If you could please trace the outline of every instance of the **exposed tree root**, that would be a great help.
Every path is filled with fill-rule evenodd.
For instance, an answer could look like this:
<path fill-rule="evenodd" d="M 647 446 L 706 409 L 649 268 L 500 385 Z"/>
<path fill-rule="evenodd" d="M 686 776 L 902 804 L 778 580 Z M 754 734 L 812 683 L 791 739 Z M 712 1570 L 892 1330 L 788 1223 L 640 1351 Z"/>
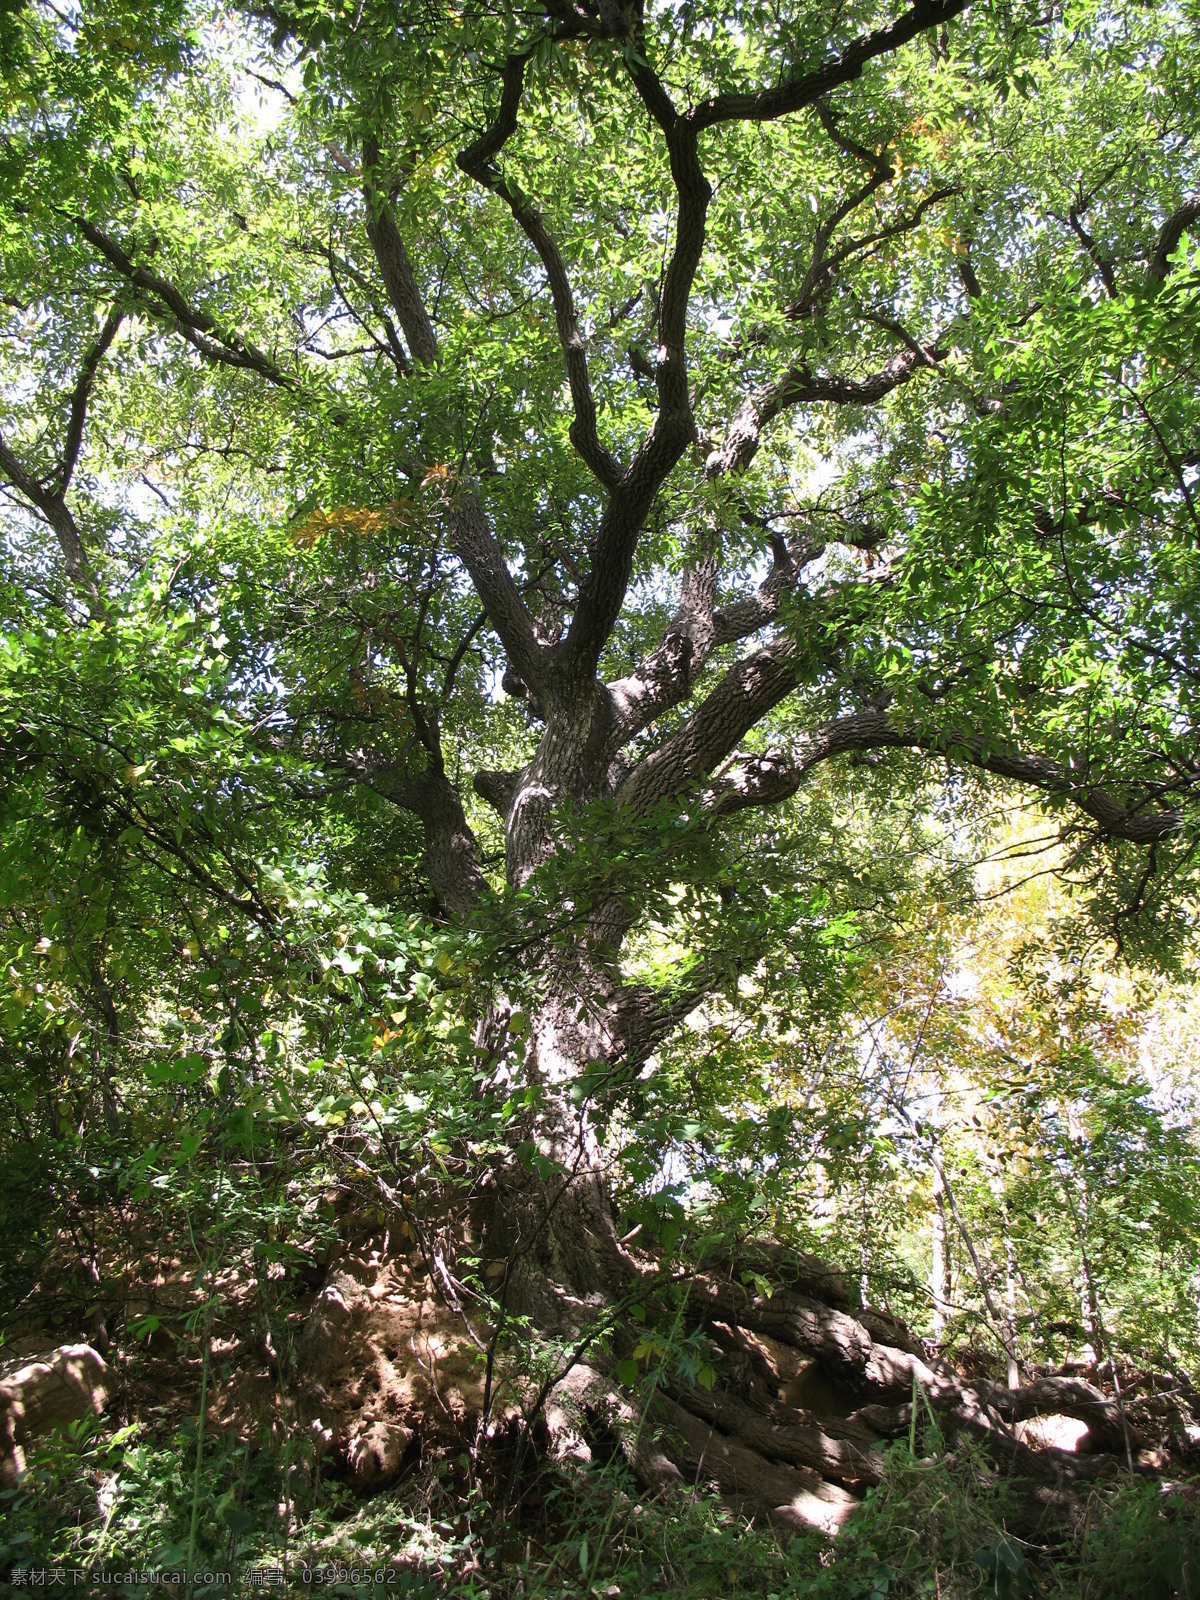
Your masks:
<path fill-rule="evenodd" d="M 666 1437 L 672 1440 L 672 1453 L 691 1481 L 713 1481 L 722 1491 L 763 1512 L 775 1523 L 799 1531 L 815 1530 L 836 1535 L 859 1503 L 857 1497 L 841 1486 L 825 1479 L 814 1469 L 789 1464 L 708 1424 L 678 1402 L 665 1402 L 663 1409 Z"/>
<path fill-rule="evenodd" d="M 842 1275 L 824 1264 L 757 1240 L 737 1259 L 667 1284 L 648 1257 L 630 1256 L 612 1229 L 589 1227 L 565 1249 L 549 1228 L 508 1279 L 512 1297 L 507 1315 L 518 1309 L 568 1349 L 560 1374 L 539 1387 L 515 1369 L 497 1341 L 496 1384 L 485 1384 L 482 1346 L 498 1331 L 495 1324 L 467 1334 L 464 1323 L 409 1279 L 356 1286 L 341 1274 L 323 1292 L 299 1351 L 316 1431 L 326 1430 L 354 1478 L 367 1488 L 397 1474 L 406 1452 L 451 1433 L 533 1426 L 545 1456 L 571 1471 L 620 1452 L 636 1479 L 652 1493 L 713 1488 L 740 1508 L 784 1527 L 836 1534 L 884 1471 L 883 1442 L 914 1431 L 930 1422 L 947 1442 L 965 1433 L 1009 1481 L 1013 1531 L 1043 1539 L 1066 1533 L 1080 1506 L 1076 1489 L 1126 1464 L 1126 1437 L 1141 1447 L 1145 1435 L 1102 1392 L 1081 1379 L 1043 1377 L 1013 1392 L 987 1379 L 970 1384 L 944 1363 L 930 1361 L 905 1326 L 883 1311 L 852 1310 Z M 653 1382 L 626 1387 L 614 1375 L 646 1327 L 625 1317 L 621 1304 L 640 1295 L 652 1326 L 681 1326 L 709 1365 L 708 1386 L 689 1384 L 668 1356 Z M 1052 1413 L 1086 1421 L 1095 1453 L 1086 1456 L 1023 1442 L 1015 1424 Z M 587 1204 L 561 1211 L 570 1228 L 595 1221 Z M 568 1266 L 573 1283 L 555 1282 L 556 1272 Z"/>
<path fill-rule="evenodd" d="M 862 1489 L 880 1482 L 884 1463 L 880 1451 L 868 1444 L 832 1436 L 816 1422 L 799 1420 L 804 1414 L 784 1405 L 772 1405 L 765 1411 L 755 1408 L 730 1389 L 696 1389 L 685 1392 L 671 1390 L 672 1400 L 700 1420 L 733 1437 L 765 1457 L 817 1474 L 851 1489 Z"/>

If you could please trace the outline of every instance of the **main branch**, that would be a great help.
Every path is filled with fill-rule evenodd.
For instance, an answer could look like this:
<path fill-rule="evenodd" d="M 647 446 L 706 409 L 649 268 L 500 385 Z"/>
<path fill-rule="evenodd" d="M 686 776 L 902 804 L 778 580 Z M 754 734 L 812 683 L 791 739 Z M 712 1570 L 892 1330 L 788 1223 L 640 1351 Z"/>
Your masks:
<path fill-rule="evenodd" d="M 926 727 L 894 723 L 886 709 L 872 709 L 829 721 L 783 752 L 773 751 L 748 755 L 709 792 L 709 805 L 715 814 L 727 814 L 748 807 L 778 803 L 796 793 L 807 776 L 820 764 L 840 754 L 887 749 L 909 749 L 956 762 L 1038 789 L 1053 799 L 1067 801 L 1096 822 L 1104 836 L 1149 846 L 1181 833 L 1184 818 L 1180 809 L 1148 809 L 1126 804 L 1102 784 L 1081 781 L 1071 770 L 1045 756 L 1030 754 L 958 726 Z"/>

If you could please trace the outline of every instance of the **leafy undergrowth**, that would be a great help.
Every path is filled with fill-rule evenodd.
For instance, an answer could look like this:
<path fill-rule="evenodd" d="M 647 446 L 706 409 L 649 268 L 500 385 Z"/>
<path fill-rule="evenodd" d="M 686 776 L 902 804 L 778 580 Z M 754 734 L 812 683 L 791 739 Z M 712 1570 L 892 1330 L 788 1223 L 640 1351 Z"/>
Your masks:
<path fill-rule="evenodd" d="M 109 1363 L 119 1385 L 107 1415 L 66 1426 L 28 1451 L 28 1470 L 16 1486 L 0 1490 L 0 1572 L 95 1571 L 96 1583 L 71 1581 L 74 1593 L 161 1594 L 162 1584 L 115 1583 L 104 1574 L 185 1569 L 233 1575 L 224 1593 L 275 1588 L 277 1592 L 323 1593 L 449 1596 L 464 1600 L 672 1595 L 680 1599 L 891 1600 L 993 1596 L 997 1600 L 1200 1600 L 1200 1482 L 1169 1483 L 1151 1473 L 1097 1482 L 1073 1524 L 1049 1528 L 1045 1545 L 1027 1545 L 1012 1534 L 1014 1500 L 1031 1486 L 1007 1481 L 964 1438 L 950 1446 L 934 1426 L 889 1448 L 884 1481 L 867 1498 L 836 1545 L 759 1526 L 701 1489 L 657 1502 L 628 1477 L 619 1454 L 584 1471 L 554 1466 L 532 1436 L 503 1432 L 480 1449 L 413 1447 L 391 1487 L 365 1494 L 296 1419 L 297 1342 L 315 1295 L 304 1252 L 294 1262 L 262 1260 L 258 1237 L 205 1300 L 200 1271 L 181 1266 L 184 1239 L 161 1230 L 151 1257 L 124 1272 L 127 1310 Z M 380 1261 L 396 1262 L 378 1212 L 348 1191 L 310 1245 L 372 1281 Z M 24 1339 L 47 1343 L 87 1324 L 86 1299 L 71 1300 L 66 1273 L 47 1273 L 38 1328 L 26 1325 Z M 968 1348 L 959 1366 L 985 1359 Z"/>
<path fill-rule="evenodd" d="M 320 1473 L 311 1452 L 268 1439 L 211 1438 L 196 1475 L 196 1423 L 155 1431 L 151 1419 L 114 1430 L 93 1422 L 72 1425 L 41 1444 L 19 1486 L 0 1492 L 0 1567 L 91 1569 L 91 1592 L 112 1592 L 115 1572 L 183 1566 L 191 1542 L 195 1570 L 233 1574 L 224 1592 L 316 1592 L 347 1595 L 390 1594 L 484 1600 L 671 1594 L 679 1599 L 892 1600 L 993 1596 L 1003 1600 L 1200 1600 L 1200 1485 L 1131 1480 L 1094 1490 L 1079 1526 L 1059 1529 L 1053 1546 L 1030 1547 L 1006 1531 L 1011 1489 L 968 1444 L 947 1448 L 936 1435 L 890 1449 L 885 1477 L 835 1546 L 750 1525 L 719 1500 L 698 1493 L 661 1504 L 645 1499 L 617 1464 L 569 1476 L 506 1440 L 474 1460 L 466 1452 L 418 1464 L 394 1488 L 365 1499 Z M 123 1584 L 118 1592 L 129 1596 L 159 1592 L 159 1585 Z"/>

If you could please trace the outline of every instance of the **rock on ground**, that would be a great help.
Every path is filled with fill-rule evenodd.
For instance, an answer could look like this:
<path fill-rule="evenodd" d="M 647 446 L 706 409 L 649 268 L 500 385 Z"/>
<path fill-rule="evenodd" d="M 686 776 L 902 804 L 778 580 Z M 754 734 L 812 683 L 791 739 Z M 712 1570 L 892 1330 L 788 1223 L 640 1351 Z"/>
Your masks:
<path fill-rule="evenodd" d="M 86 1415 L 98 1415 L 106 1404 L 110 1390 L 110 1371 L 97 1351 L 86 1343 L 59 1347 L 42 1360 L 25 1365 L 0 1382 L 0 1485 L 10 1486 L 26 1468 L 24 1445 L 59 1422 L 75 1421 Z"/>
<path fill-rule="evenodd" d="M 444 1306 L 386 1270 L 370 1288 L 344 1272 L 334 1273 L 315 1302 L 297 1349 L 304 1407 L 317 1451 L 332 1450 L 343 1458 L 359 1488 L 380 1487 L 395 1478 L 411 1445 L 426 1445 L 441 1437 L 461 1439 L 468 1418 L 478 1417 L 483 1407 L 484 1365 L 466 1340 L 463 1323 Z"/>

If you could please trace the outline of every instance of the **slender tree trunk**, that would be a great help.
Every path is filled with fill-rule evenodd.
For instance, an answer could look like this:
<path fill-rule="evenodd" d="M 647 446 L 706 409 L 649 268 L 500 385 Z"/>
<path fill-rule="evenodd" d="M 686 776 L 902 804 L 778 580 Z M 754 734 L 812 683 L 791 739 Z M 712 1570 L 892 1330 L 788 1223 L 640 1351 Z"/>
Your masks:
<path fill-rule="evenodd" d="M 1006 1259 L 1006 1296 L 1005 1303 L 1007 1387 L 1011 1390 L 1020 1388 L 1020 1374 L 1016 1351 L 1016 1309 L 1017 1275 L 1015 1245 L 1006 1230 L 1004 1242 Z"/>
<path fill-rule="evenodd" d="M 941 1342 L 947 1323 L 950 1297 L 949 1286 L 949 1258 L 943 1181 L 940 1172 L 935 1169 L 933 1173 L 932 1197 L 930 1290 L 933 1308 L 933 1327 L 936 1338 Z"/>

